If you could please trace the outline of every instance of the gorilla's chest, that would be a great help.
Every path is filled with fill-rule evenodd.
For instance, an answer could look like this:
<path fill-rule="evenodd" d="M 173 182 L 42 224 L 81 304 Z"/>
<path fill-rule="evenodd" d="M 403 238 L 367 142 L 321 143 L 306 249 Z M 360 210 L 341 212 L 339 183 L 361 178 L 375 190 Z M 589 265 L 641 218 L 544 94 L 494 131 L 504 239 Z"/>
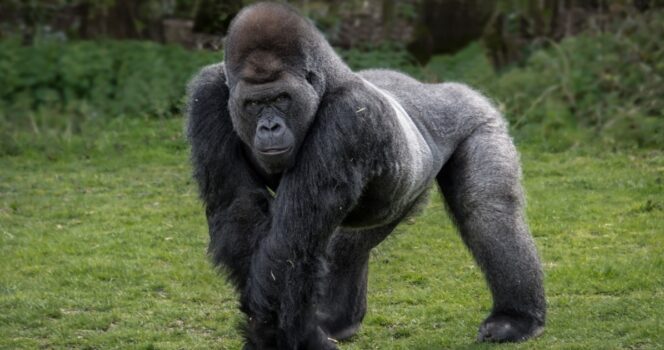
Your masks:
<path fill-rule="evenodd" d="M 395 125 L 397 129 L 392 131 L 393 138 L 388 146 L 394 151 L 382 153 L 392 155 L 391 159 L 382 159 L 383 169 L 375 169 L 377 175 L 367 185 L 358 203 L 343 222 L 344 226 L 365 227 L 378 226 L 402 219 L 418 203 L 435 177 L 435 166 L 432 151 L 419 130 L 406 111 L 392 95 L 369 82 L 365 81 L 391 108 L 384 117 L 387 125 Z"/>

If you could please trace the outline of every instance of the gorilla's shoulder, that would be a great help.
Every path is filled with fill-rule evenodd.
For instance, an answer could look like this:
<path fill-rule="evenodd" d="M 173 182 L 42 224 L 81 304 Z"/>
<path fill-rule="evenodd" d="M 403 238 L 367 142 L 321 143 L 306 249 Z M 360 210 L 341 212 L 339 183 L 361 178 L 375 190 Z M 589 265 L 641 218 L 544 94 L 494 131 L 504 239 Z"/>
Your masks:
<path fill-rule="evenodd" d="M 211 138 L 210 133 L 219 129 L 224 124 L 230 124 L 230 118 L 228 117 L 227 104 L 229 92 L 226 82 L 223 63 L 218 63 L 204 67 L 192 77 L 187 86 L 187 96 L 185 110 L 185 133 L 188 139 L 193 142 L 196 139 L 200 139 Z"/>
<path fill-rule="evenodd" d="M 225 84 L 226 80 L 223 63 L 217 63 L 206 66 L 201 69 L 192 77 L 187 86 L 188 95 L 191 96 L 198 90 L 205 87 L 209 87 L 209 85 L 221 84 Z"/>
<path fill-rule="evenodd" d="M 200 114 L 195 112 L 218 108 L 217 104 L 221 101 L 225 104 L 228 98 L 228 88 L 226 84 L 226 80 L 223 63 L 218 63 L 203 67 L 199 72 L 194 75 L 188 83 L 187 88 L 187 106 L 186 110 L 188 115 L 193 119 Z"/>

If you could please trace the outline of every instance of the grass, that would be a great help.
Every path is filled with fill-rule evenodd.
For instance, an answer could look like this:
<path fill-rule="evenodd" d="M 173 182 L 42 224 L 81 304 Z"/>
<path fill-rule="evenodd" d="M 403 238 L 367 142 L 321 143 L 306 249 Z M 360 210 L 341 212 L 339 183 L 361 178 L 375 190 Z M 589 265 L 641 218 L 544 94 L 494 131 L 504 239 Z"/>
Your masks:
<path fill-rule="evenodd" d="M 229 285 L 213 271 L 205 256 L 207 232 L 203 211 L 190 178 L 187 147 L 181 135 L 182 120 L 130 120 L 112 122 L 85 136 L 62 139 L 46 147 L 19 144 L 14 156 L 0 157 L 0 349 L 239 349 L 242 341 L 235 327 L 240 318 L 236 298 Z M 541 338 L 524 344 L 504 345 L 499 348 L 606 349 L 664 349 L 664 152 L 660 150 L 610 151 L 584 146 L 557 153 L 546 152 L 536 145 L 521 145 L 528 204 L 529 221 L 545 265 L 549 310 L 548 328 Z M 479 271 L 447 219 L 439 196 L 435 195 L 425 213 L 404 225 L 374 252 L 371 263 L 369 311 L 360 334 L 351 341 L 340 344 L 342 349 L 483 349 L 495 346 L 474 343 L 477 327 L 490 309 L 490 298 Z"/>

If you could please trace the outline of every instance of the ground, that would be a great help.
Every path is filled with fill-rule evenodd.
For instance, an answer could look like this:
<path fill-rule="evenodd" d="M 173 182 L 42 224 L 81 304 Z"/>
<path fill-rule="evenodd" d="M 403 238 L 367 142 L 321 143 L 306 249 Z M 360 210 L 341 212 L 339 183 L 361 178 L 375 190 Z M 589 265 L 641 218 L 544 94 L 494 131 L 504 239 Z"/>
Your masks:
<path fill-rule="evenodd" d="M 17 155 L 0 157 L 0 349 L 99 349 L 122 348 L 155 349 L 238 349 L 242 341 L 235 327 L 240 319 L 236 298 L 229 284 L 217 275 L 206 259 L 207 229 L 202 208 L 191 179 L 187 147 L 181 134 L 181 119 L 150 120 L 132 119 L 117 121 L 84 138 L 66 139 L 54 147 L 26 148 Z M 535 341 L 500 348 L 546 348 L 557 349 L 620 348 L 639 349 L 664 348 L 664 150 L 617 151 L 595 146 L 577 146 L 564 152 L 548 153 L 536 145 L 521 145 L 529 222 L 544 263 L 549 312 L 547 331 Z M 494 347 L 474 342 L 477 327 L 490 310 L 490 297 L 481 275 L 446 216 L 439 196 L 435 194 L 424 214 L 404 224 L 373 253 L 370 269 L 369 310 L 360 334 L 342 345 L 341 349 L 461 349 Z"/>

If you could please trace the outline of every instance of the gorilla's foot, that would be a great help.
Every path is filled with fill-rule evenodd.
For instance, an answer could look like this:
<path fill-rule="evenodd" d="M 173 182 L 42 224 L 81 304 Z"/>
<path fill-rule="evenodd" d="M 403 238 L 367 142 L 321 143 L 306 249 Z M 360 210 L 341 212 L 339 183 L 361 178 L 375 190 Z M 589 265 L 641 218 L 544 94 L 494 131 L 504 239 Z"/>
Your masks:
<path fill-rule="evenodd" d="M 361 327 L 361 323 L 354 323 L 356 324 L 351 324 L 344 327 L 340 327 L 333 329 L 329 329 L 329 337 L 336 340 L 345 340 L 350 338 L 358 332 Z"/>
<path fill-rule="evenodd" d="M 544 323 L 529 316 L 521 315 L 509 315 L 498 313 L 490 316 L 483 322 L 479 329 L 477 341 L 482 342 L 518 342 L 539 336 L 544 330 Z"/>
<path fill-rule="evenodd" d="M 301 347 L 298 347 L 298 349 L 314 350 L 339 350 L 336 344 L 337 340 L 329 336 L 319 327 L 315 330 L 302 345 Z"/>
<path fill-rule="evenodd" d="M 329 336 L 318 326 L 309 336 L 302 340 L 302 342 L 295 348 L 305 350 L 339 350 L 336 344 L 337 340 Z M 280 346 L 275 342 L 262 343 L 261 345 L 256 344 L 254 340 L 248 339 L 241 350 L 276 350 L 284 347 Z"/>
<path fill-rule="evenodd" d="M 355 335 L 361 327 L 361 320 L 356 322 L 341 318 L 337 318 L 335 319 L 326 314 L 319 311 L 317 314 L 321 327 L 326 331 L 329 336 L 329 338 L 340 341 L 348 339 Z"/>

